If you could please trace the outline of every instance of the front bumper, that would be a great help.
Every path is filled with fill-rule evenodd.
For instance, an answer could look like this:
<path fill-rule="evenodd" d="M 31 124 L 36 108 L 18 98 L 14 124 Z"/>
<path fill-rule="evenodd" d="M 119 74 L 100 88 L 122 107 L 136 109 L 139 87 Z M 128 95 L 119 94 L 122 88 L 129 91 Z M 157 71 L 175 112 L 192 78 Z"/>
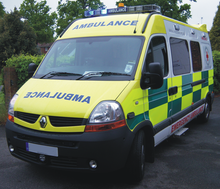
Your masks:
<path fill-rule="evenodd" d="M 14 151 L 10 153 L 16 157 L 25 161 L 36 164 L 51 167 L 58 168 L 62 168 L 74 170 L 105 172 L 116 170 L 121 168 L 125 165 L 134 136 L 134 135 L 126 126 L 116 129 L 108 131 L 99 132 L 91 133 L 51 133 L 32 130 L 26 128 L 18 125 L 8 120 L 6 124 L 6 134 L 8 145 L 13 145 Z M 46 159 L 43 163 L 40 159 L 40 154 L 27 151 L 26 146 L 27 143 L 30 143 L 59 148 L 58 149 L 58 157 L 51 156 L 49 155 L 45 155 Z M 95 160 L 99 166 L 96 169 L 92 169 L 89 165 L 90 160 Z"/>

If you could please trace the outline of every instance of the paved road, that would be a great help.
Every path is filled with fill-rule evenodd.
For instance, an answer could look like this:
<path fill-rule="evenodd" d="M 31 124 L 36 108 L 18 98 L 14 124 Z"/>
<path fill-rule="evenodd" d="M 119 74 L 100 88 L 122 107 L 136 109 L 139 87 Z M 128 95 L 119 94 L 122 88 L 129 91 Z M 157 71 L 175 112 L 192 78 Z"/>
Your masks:
<path fill-rule="evenodd" d="M 171 138 L 156 147 L 156 156 L 155 163 L 151 164 L 146 164 L 146 173 L 143 181 L 137 184 L 129 184 L 129 182 L 120 172 L 98 175 L 100 174 L 89 174 L 75 173 L 44 168 L 35 166 L 12 157 L 8 151 L 6 143 L 4 126 L 0 126 L 0 189 L 41 189 L 45 188 L 50 189 L 68 189 L 72 188 L 77 189 L 140 189 L 144 188 L 155 189 L 216 189 L 220 188 L 220 97 L 215 98 L 213 110 L 211 114 L 209 122 L 205 124 L 199 124 L 195 121 L 194 121 L 186 126 L 190 128 L 185 134 L 179 138 Z"/>

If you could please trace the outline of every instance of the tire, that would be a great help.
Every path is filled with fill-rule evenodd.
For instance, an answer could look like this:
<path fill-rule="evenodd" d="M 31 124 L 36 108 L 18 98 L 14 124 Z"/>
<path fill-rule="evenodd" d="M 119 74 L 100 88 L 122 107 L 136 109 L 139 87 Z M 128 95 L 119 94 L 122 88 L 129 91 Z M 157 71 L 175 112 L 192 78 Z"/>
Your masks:
<path fill-rule="evenodd" d="M 145 146 L 146 148 L 145 141 L 145 135 L 143 131 L 144 130 L 140 130 L 136 135 L 134 139 L 130 153 L 126 167 L 127 173 L 130 180 L 130 181 L 134 182 L 138 182 L 142 180 L 144 176 L 145 166 Z"/>
<path fill-rule="evenodd" d="M 208 121 L 209 120 L 210 112 L 210 101 L 211 100 L 207 99 L 205 105 L 203 113 L 200 115 L 198 117 L 199 122 L 204 123 Z"/>

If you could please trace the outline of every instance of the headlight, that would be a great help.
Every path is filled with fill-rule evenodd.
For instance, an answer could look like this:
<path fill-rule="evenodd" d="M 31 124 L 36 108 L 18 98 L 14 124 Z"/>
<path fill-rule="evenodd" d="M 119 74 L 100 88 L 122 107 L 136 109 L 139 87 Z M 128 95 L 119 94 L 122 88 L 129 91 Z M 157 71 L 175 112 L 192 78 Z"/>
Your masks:
<path fill-rule="evenodd" d="M 102 123 L 107 122 L 118 121 L 124 119 L 123 112 L 120 106 L 117 102 L 111 101 L 104 101 L 100 103 L 99 103 L 93 111 L 90 117 L 89 122 L 90 123 Z"/>
<path fill-rule="evenodd" d="M 14 122 L 14 106 L 16 99 L 17 101 L 18 95 L 19 94 L 15 94 L 11 100 L 9 105 L 8 114 L 8 118 L 9 120 Z"/>
<path fill-rule="evenodd" d="M 97 105 L 91 114 L 90 118 L 89 119 L 89 123 L 86 125 L 85 132 L 94 132 L 105 131 L 114 129 L 125 126 L 126 124 L 126 122 L 124 118 L 124 114 L 121 107 L 118 102 L 112 101 L 103 101 Z"/>

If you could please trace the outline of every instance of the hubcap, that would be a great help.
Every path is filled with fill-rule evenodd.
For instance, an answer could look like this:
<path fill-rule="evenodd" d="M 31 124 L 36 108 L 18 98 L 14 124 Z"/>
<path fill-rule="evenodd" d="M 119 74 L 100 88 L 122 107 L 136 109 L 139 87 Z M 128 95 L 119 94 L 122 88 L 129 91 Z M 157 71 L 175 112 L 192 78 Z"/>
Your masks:
<path fill-rule="evenodd" d="M 209 111 L 210 113 L 209 108 L 208 102 L 207 104 L 206 102 L 205 108 L 206 114 L 206 118 L 210 117 L 209 116 Z"/>
<path fill-rule="evenodd" d="M 141 159 L 142 164 L 141 167 L 142 171 L 144 171 L 145 157 L 145 153 L 144 144 L 142 144 L 142 148 Z"/>

